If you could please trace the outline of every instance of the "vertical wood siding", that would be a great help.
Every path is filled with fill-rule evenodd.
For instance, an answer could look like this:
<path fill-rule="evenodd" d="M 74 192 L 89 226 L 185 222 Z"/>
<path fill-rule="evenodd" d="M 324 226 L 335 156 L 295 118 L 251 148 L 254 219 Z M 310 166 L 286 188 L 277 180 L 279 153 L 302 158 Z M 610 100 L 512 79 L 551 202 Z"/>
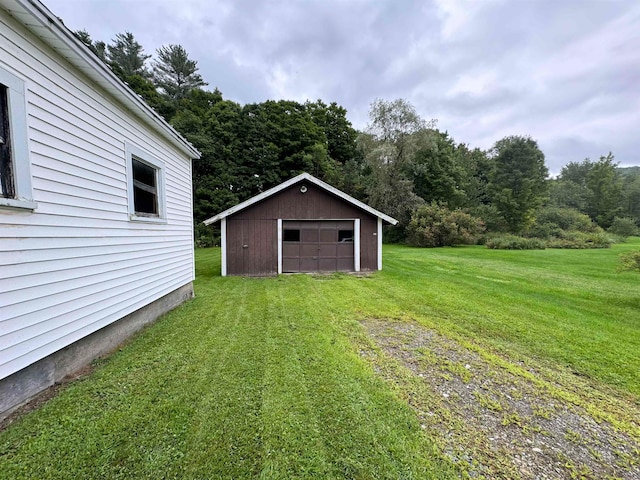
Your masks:
<path fill-rule="evenodd" d="M 315 185 L 303 181 L 231 216 L 227 220 L 227 251 L 228 275 L 268 275 L 277 273 L 277 219 L 292 220 L 312 219 L 317 220 L 328 219 L 335 220 L 361 218 L 360 270 L 377 270 L 377 218 L 348 203 Z M 303 182 L 307 187 L 307 192 L 303 194 L 299 188 Z"/>
<path fill-rule="evenodd" d="M 130 112 L 123 108 L 50 49 L 0 10 L 0 66 L 26 81 L 28 128 L 33 196 L 38 206 L 34 212 L 0 209 L 0 379 L 5 377 L 152 302 L 193 280 L 194 270 L 192 231 L 191 166 L 189 159 Z M 166 224 L 131 223 L 128 212 L 125 142 L 130 143 L 165 163 Z"/>

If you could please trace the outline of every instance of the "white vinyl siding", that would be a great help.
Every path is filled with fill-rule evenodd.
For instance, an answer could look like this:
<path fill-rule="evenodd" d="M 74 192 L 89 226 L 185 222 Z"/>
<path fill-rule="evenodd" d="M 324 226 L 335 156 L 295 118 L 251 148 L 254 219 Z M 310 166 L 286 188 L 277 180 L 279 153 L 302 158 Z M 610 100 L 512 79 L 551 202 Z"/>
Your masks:
<path fill-rule="evenodd" d="M 33 211 L 0 208 L 0 379 L 5 377 L 193 281 L 194 269 L 192 230 L 191 162 L 184 154 L 139 118 L 127 110 L 0 10 L 0 66 L 25 79 L 28 144 L 30 149 L 32 194 L 37 206 Z M 161 223 L 132 222 L 130 218 L 127 155 L 127 145 L 133 145 L 161 164 L 164 177 L 164 209 Z"/>

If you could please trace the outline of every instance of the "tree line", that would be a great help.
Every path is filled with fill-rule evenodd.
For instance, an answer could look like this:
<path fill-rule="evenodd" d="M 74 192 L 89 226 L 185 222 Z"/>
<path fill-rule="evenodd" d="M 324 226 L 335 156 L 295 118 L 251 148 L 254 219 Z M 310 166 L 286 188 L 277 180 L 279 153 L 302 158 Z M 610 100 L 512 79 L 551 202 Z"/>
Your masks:
<path fill-rule="evenodd" d="M 346 109 L 334 102 L 274 100 L 243 105 L 224 98 L 219 89 L 207 90 L 197 66 L 182 46 L 170 44 L 157 49 L 154 56 L 148 55 L 130 32 L 118 34 L 110 43 L 95 40 L 84 30 L 75 34 L 126 83 L 203 154 L 193 165 L 194 212 L 196 242 L 207 245 L 212 234 L 199 222 L 302 172 L 308 172 L 399 220 L 399 225 L 385 230 L 386 241 L 407 241 L 417 244 L 468 243 L 476 240 L 482 232 L 499 232 L 527 236 L 544 236 L 541 218 L 550 232 L 562 223 L 558 218 L 577 218 L 574 214 L 583 215 L 596 227 L 636 233 L 640 220 L 640 169 L 619 169 L 611 153 L 595 161 L 589 159 L 568 163 L 557 178 L 551 180 L 542 152 L 534 139 L 524 136 L 510 136 L 497 141 L 490 150 L 481 150 L 455 141 L 449 134 L 438 129 L 436 120 L 423 120 L 409 102 L 402 100 L 375 100 L 371 105 L 368 124 L 364 131 L 356 131 L 348 119 Z M 435 233 L 433 225 L 439 225 L 442 231 Z"/>

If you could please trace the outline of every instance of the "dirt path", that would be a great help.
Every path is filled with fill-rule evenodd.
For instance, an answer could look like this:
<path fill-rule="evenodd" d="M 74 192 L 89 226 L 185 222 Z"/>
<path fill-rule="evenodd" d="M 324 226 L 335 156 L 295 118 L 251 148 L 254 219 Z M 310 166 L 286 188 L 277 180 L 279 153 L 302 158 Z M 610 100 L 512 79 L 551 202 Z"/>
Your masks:
<path fill-rule="evenodd" d="M 447 455 L 467 470 L 472 477 L 542 479 L 640 479 L 640 442 L 601 419 L 596 420 L 586 409 L 553 394 L 553 389 L 541 388 L 540 383 L 516 373 L 503 365 L 492 363 L 478 353 L 416 323 L 382 320 L 366 320 L 363 324 L 374 345 L 361 351 L 373 364 L 380 375 L 397 386 L 417 413 L 425 430 L 436 433 Z M 630 404 L 633 418 L 640 419 L 640 407 Z"/>

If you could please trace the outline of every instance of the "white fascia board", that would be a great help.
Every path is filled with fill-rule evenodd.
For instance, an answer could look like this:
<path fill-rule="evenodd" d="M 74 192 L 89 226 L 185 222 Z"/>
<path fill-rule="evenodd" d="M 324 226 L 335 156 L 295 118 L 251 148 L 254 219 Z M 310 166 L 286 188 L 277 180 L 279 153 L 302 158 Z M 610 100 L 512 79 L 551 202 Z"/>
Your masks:
<path fill-rule="evenodd" d="M 301 181 L 308 181 L 361 209 L 393 225 L 398 224 L 397 220 L 376 210 L 343 192 L 307 173 L 302 173 L 266 191 L 222 212 L 217 215 L 206 220 L 202 223 L 210 225 L 222 219 L 234 214 L 279 192 Z"/>
<path fill-rule="evenodd" d="M 80 41 L 73 34 L 63 23 L 38 0 L 2 0 L 2 8 L 6 9 L 14 18 L 22 23 L 25 27 L 87 76 L 102 87 L 131 111 L 136 113 L 166 139 L 191 159 L 198 159 L 202 156 L 199 151 L 185 139 L 143 100 L 116 76 L 107 65 L 103 62 Z"/>

